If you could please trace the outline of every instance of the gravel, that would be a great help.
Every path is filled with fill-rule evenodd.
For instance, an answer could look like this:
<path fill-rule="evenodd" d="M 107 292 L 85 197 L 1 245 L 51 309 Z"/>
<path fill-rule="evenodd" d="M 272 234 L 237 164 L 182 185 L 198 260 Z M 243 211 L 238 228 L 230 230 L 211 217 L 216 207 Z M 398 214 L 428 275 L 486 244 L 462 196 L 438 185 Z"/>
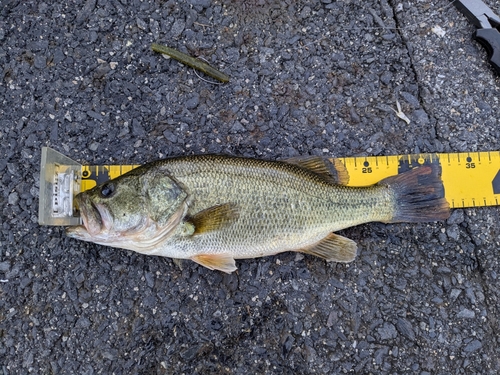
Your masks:
<path fill-rule="evenodd" d="M 312 257 L 287 253 L 271 257 L 238 261 L 239 272 L 228 276 L 184 261 L 181 269 L 170 260 L 69 240 L 60 227 L 42 227 L 37 224 L 40 148 L 50 146 L 80 162 L 137 164 L 172 155 L 218 153 L 273 159 L 304 155 L 338 156 L 402 154 L 420 152 L 455 152 L 500 149 L 499 109 L 500 81 L 488 64 L 485 50 L 470 38 L 475 28 L 446 0 L 430 3 L 414 0 L 398 3 L 383 1 L 207 0 L 161 1 L 143 0 L 52 2 L 10 1 L 0 4 L 0 207 L 0 369 L 5 374 L 211 374 L 329 374 L 340 373 L 495 374 L 499 366 L 499 207 L 455 210 L 446 222 L 419 224 L 368 224 L 342 231 L 359 244 L 359 257 L 351 264 L 329 264 Z M 151 52 L 151 42 L 159 42 L 204 59 L 231 77 L 229 84 L 219 85 L 180 63 Z M 397 99 L 411 122 L 409 126 L 394 113 Z"/>

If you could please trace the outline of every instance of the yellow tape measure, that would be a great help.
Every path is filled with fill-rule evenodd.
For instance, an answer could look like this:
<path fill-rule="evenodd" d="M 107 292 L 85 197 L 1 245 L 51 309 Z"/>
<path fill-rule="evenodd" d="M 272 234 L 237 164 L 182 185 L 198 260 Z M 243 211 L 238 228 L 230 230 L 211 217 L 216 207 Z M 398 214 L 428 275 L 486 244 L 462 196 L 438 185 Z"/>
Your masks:
<path fill-rule="evenodd" d="M 445 190 L 445 197 L 452 208 L 458 208 L 499 205 L 500 197 L 500 151 L 492 151 L 490 152 L 453 153 L 427 154 L 415 154 L 400 156 L 383 156 L 339 158 L 349 172 L 350 179 L 348 185 L 353 186 L 364 186 L 371 185 L 386 177 L 400 173 L 417 166 L 433 163 L 440 164 L 442 171 L 442 178 Z"/>
<path fill-rule="evenodd" d="M 458 208 L 499 205 L 500 197 L 500 151 L 488 152 L 423 154 L 337 158 L 335 161 L 340 162 L 345 166 L 350 176 L 348 186 L 366 186 L 374 184 L 387 177 L 399 174 L 417 166 L 433 164 L 441 167 L 443 184 L 445 189 L 445 197 L 452 208 Z M 42 150 L 40 179 L 39 220 L 40 225 L 79 225 L 81 219 L 75 211 L 73 199 L 75 195 L 106 181 L 117 177 L 133 169 L 139 165 L 120 165 L 84 166 L 45 146 Z"/>
<path fill-rule="evenodd" d="M 102 166 L 81 166 L 81 191 L 89 190 L 90 189 L 97 185 L 119 176 L 139 166 L 140 165 L 106 165 Z"/>
<path fill-rule="evenodd" d="M 387 177 L 395 175 L 420 165 L 435 164 L 440 164 L 442 171 L 442 178 L 445 189 L 445 197 L 452 208 L 458 208 L 499 205 L 500 197 L 500 151 L 493 151 L 489 152 L 453 153 L 429 154 L 419 154 L 384 156 L 350 157 L 336 159 L 343 163 L 349 174 L 349 186 L 366 186 L 374 184 Z M 81 173 L 81 191 L 87 190 L 99 184 L 129 171 L 139 165 L 109 165 L 105 166 L 82 166 Z"/>

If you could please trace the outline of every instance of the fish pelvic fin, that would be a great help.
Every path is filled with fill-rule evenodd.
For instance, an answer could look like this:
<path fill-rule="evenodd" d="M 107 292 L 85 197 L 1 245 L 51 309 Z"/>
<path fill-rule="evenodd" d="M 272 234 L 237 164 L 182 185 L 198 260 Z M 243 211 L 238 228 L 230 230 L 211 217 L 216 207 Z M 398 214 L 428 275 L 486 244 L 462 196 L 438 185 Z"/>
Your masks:
<path fill-rule="evenodd" d="M 389 177 L 379 182 L 378 185 L 386 185 L 391 188 L 395 197 L 395 209 L 393 217 L 388 223 L 403 222 L 422 222 L 437 221 L 447 219 L 450 215 L 450 209 L 449 204 L 444 197 L 444 186 L 440 176 L 440 165 L 427 165 L 412 169 L 399 175 Z"/>
<path fill-rule="evenodd" d="M 189 220 L 194 226 L 193 236 L 220 229 L 234 222 L 239 216 L 239 212 L 236 204 L 230 203 L 225 203 L 227 204 L 218 205 L 211 207 L 197 213 Z"/>
<path fill-rule="evenodd" d="M 340 160 L 332 158 L 330 159 L 324 158 L 317 156 L 300 156 L 283 160 L 287 163 L 293 164 L 322 176 L 326 181 L 340 185 L 346 185 L 349 181 L 349 174 L 345 166 Z"/>
<path fill-rule="evenodd" d="M 345 237 L 332 233 L 329 234 L 329 235 L 318 242 L 306 248 L 298 250 L 300 252 L 313 255 L 324 259 L 327 261 L 333 261 L 346 263 L 354 260 L 357 253 L 357 246 L 354 241 Z"/>
<path fill-rule="evenodd" d="M 237 269 L 233 256 L 226 254 L 201 254 L 194 256 L 190 259 L 197 263 L 212 270 L 218 270 L 229 274 Z"/>

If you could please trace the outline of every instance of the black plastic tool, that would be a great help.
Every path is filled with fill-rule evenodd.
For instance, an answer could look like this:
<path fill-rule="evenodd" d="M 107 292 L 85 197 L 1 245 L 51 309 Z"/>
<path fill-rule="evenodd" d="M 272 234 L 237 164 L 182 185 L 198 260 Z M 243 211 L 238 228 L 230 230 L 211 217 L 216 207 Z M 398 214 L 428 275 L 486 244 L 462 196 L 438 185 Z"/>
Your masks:
<path fill-rule="evenodd" d="M 467 18 L 472 23 L 478 28 L 473 35 L 474 39 L 476 40 L 484 46 L 488 52 L 489 56 L 489 61 L 498 74 L 500 74 L 500 17 L 495 14 L 485 3 L 480 0 L 454 0 L 453 3 Z"/>

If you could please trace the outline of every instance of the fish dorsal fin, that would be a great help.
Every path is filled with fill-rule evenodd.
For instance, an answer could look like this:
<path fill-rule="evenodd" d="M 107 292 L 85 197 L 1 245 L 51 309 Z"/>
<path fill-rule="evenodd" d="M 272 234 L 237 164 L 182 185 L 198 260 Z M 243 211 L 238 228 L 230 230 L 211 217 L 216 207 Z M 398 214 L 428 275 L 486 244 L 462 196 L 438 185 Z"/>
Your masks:
<path fill-rule="evenodd" d="M 233 222 L 240 216 L 236 204 L 230 203 L 213 206 L 197 213 L 189 220 L 194 226 L 194 230 L 193 235 L 200 234 L 220 229 Z"/>
<path fill-rule="evenodd" d="M 226 254 L 201 254 L 194 256 L 190 259 L 197 263 L 212 270 L 219 270 L 226 273 L 230 274 L 237 269 L 233 256 Z"/>
<path fill-rule="evenodd" d="M 321 257 L 327 261 L 345 262 L 344 263 L 353 261 L 355 259 L 357 251 L 357 246 L 355 242 L 345 237 L 331 233 L 328 236 L 316 243 L 304 249 L 301 249 L 297 251 Z"/>
<path fill-rule="evenodd" d="M 300 156 L 284 160 L 289 164 L 293 164 L 322 176 L 325 179 L 330 182 L 341 185 L 346 185 L 349 181 L 349 175 L 347 170 L 343 163 L 339 160 L 334 158 L 324 158 L 317 156 Z"/>

